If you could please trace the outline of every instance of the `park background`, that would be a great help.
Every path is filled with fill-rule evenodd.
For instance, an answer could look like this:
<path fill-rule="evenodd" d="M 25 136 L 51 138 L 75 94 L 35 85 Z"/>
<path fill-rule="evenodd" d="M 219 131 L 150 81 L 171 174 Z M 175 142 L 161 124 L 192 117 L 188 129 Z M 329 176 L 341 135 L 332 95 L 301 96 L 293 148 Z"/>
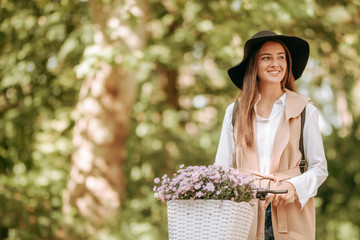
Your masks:
<path fill-rule="evenodd" d="M 297 91 L 310 97 L 320 112 L 320 123 L 328 163 L 329 177 L 321 187 L 316 198 L 317 220 L 317 240 L 360 239 L 360 117 L 360 0 L 299 0 L 295 1 L 223 0 L 1 0 L 0 5 L 0 195 L 0 239 L 90 239 L 157 240 L 167 239 L 166 205 L 153 199 L 153 179 L 176 171 L 180 164 L 191 165 L 205 165 L 213 163 L 226 107 L 233 101 L 238 92 L 227 76 L 226 69 L 242 60 L 244 41 L 259 30 L 271 30 L 281 34 L 300 36 L 308 41 L 311 49 L 310 58 L 303 76 L 297 82 Z"/>

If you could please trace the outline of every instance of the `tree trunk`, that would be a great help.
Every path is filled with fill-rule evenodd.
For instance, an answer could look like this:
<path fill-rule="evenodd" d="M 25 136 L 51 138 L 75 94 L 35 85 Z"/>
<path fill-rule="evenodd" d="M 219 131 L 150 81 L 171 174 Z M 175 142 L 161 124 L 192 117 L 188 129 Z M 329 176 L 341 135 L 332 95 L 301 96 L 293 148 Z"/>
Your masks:
<path fill-rule="evenodd" d="M 124 0 L 105 1 L 93 0 L 89 2 L 93 13 L 94 23 L 94 46 L 90 47 L 97 50 L 94 55 L 98 57 L 97 61 L 93 64 L 91 70 L 86 75 L 82 86 L 76 111 L 77 118 L 75 123 L 73 140 L 75 149 L 72 158 L 72 166 L 67 191 L 64 195 L 64 211 L 68 212 L 73 206 L 93 229 L 100 227 L 107 221 L 117 214 L 125 187 L 125 179 L 123 169 L 126 153 L 126 148 L 125 144 L 130 126 L 130 116 L 135 98 L 137 85 L 134 72 L 123 66 L 122 61 L 126 55 L 135 54 L 143 49 L 146 42 L 145 30 L 146 16 L 146 1 Z M 118 48 L 122 49 L 121 55 L 111 56 Z M 111 58 L 103 57 L 106 52 L 110 54 Z"/>

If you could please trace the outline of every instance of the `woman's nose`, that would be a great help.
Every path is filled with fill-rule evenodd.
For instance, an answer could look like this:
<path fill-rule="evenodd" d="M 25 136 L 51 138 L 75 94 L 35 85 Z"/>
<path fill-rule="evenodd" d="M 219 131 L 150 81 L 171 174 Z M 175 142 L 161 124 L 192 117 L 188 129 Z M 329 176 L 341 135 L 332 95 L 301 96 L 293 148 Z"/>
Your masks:
<path fill-rule="evenodd" d="M 270 63 L 271 66 L 278 66 L 279 64 L 279 63 L 278 59 L 274 58 L 273 58 Z"/>

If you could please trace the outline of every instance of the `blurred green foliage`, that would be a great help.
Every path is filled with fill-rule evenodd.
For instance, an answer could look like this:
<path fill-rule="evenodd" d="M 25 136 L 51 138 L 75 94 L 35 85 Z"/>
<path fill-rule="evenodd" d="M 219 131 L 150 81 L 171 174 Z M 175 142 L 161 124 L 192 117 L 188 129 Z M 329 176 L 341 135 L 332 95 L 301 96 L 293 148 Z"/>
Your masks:
<path fill-rule="evenodd" d="M 148 27 L 150 37 L 142 58 L 133 58 L 128 70 L 132 72 L 137 65 L 138 89 L 137 100 L 133 108 L 131 132 L 127 142 L 128 154 L 125 169 L 127 189 L 117 223 L 111 223 L 92 237 L 84 230 L 81 219 L 75 216 L 69 220 L 62 213 L 62 193 L 65 188 L 69 174 L 72 145 L 73 113 L 81 83 L 75 75 L 75 66 L 83 66 L 89 59 L 84 51 L 93 41 L 92 19 L 87 1 L 59 0 L 55 1 L 37 0 L 18 1 L 2 0 L 0 7 L 0 117 L 0 239 L 116 239 L 167 239 L 166 206 L 152 198 L 153 179 L 176 170 L 180 164 L 191 165 L 211 164 L 214 160 L 223 117 L 226 108 L 237 95 L 237 91 L 226 75 L 226 70 L 242 58 L 242 47 L 247 38 L 261 29 L 268 29 L 285 34 L 301 36 L 308 40 L 311 46 L 311 57 L 306 72 L 298 83 L 298 91 L 311 97 L 321 112 L 321 121 L 330 176 L 321 188 L 316 199 L 318 215 L 317 239 L 360 239 L 360 221 L 357 215 L 360 209 L 360 164 L 358 160 L 360 133 L 358 94 L 360 90 L 359 55 L 360 46 L 358 29 L 360 16 L 360 1 L 317 1 L 313 0 L 289 1 L 253 1 L 247 0 L 217 1 L 149 0 L 149 18 Z M 82 69 L 82 71 L 96 71 L 96 69 Z M 164 74 L 168 82 L 163 79 Z"/>
<path fill-rule="evenodd" d="M 72 148 L 72 128 L 74 124 L 71 116 L 76 100 L 81 82 L 76 79 L 73 70 L 74 65 L 79 62 L 82 56 L 84 47 L 92 41 L 91 27 L 87 4 L 79 1 L 8 1 L 1 1 L 0 14 L 1 21 L 0 30 L 0 47 L 1 51 L 0 72 L 1 83 L 0 88 L 0 173 L 0 239 L 55 239 L 62 235 L 62 192 L 65 187 L 70 165 L 70 156 Z"/>

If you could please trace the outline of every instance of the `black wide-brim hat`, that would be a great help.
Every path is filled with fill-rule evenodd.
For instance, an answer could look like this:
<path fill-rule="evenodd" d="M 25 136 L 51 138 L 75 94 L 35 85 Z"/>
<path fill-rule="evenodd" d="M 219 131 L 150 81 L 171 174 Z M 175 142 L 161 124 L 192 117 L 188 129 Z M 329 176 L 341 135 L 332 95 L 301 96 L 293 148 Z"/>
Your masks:
<path fill-rule="evenodd" d="M 262 45 L 265 41 L 279 40 L 285 44 L 289 50 L 291 56 L 292 62 L 292 72 L 295 80 L 301 77 L 307 63 L 309 56 L 309 46 L 308 42 L 300 38 L 293 36 L 279 35 L 274 32 L 270 31 L 260 31 L 254 35 L 245 43 L 243 60 L 238 64 L 232 67 L 228 70 L 228 74 L 233 83 L 239 88 L 242 89 L 244 78 L 245 73 L 249 58 L 252 52 Z"/>

